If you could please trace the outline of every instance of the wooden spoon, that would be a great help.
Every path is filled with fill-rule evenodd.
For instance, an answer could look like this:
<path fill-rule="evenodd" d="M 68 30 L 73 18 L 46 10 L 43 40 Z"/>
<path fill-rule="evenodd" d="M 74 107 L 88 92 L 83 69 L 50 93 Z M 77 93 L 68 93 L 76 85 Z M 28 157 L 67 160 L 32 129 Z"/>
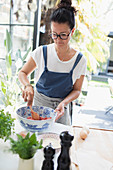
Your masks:
<path fill-rule="evenodd" d="M 40 120 L 40 117 L 38 113 L 34 111 L 33 110 L 31 106 L 30 105 L 31 115 L 32 113 L 32 118 L 35 120 Z"/>

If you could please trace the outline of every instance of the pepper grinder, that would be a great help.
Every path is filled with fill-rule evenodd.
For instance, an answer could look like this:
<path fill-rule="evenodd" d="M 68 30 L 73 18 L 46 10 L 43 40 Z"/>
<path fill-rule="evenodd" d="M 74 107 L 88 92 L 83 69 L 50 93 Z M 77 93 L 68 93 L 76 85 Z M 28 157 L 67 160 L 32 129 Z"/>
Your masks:
<path fill-rule="evenodd" d="M 60 134 L 61 144 L 60 142 L 61 146 L 61 152 L 57 160 L 58 164 L 57 170 L 70 170 L 70 164 L 71 162 L 69 154 L 69 150 L 72 144 L 73 143 L 71 143 L 74 138 L 75 137 L 70 134 L 69 133 L 68 131 L 65 131 Z"/>
<path fill-rule="evenodd" d="M 45 160 L 43 162 L 42 169 L 40 170 L 54 170 L 54 163 L 52 159 L 54 158 L 55 150 L 56 149 L 52 148 L 51 143 L 45 147 L 44 150 L 44 156 Z"/>

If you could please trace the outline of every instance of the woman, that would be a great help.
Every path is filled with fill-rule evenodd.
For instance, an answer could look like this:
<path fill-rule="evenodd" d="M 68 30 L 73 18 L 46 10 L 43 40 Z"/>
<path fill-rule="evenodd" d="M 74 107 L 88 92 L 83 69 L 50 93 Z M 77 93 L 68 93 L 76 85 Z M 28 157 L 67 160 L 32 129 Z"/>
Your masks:
<path fill-rule="evenodd" d="M 79 96 L 82 86 L 86 69 L 86 60 L 84 56 L 78 51 L 74 49 L 70 46 L 70 39 L 74 32 L 75 21 L 74 14 L 77 10 L 71 6 L 71 0 L 61 0 L 57 9 L 53 13 L 51 17 L 51 36 L 54 41 L 55 42 L 46 46 L 41 46 L 34 50 L 31 54 L 31 56 L 27 62 L 19 72 L 19 78 L 20 82 L 24 85 L 24 89 L 23 94 L 24 101 L 26 101 L 28 105 L 41 105 L 53 108 L 57 112 L 57 116 L 56 121 L 63 124 L 67 125 L 71 125 L 69 110 L 69 104 Z M 27 77 L 36 67 L 38 71 L 36 86 L 35 92 L 29 81 Z"/>

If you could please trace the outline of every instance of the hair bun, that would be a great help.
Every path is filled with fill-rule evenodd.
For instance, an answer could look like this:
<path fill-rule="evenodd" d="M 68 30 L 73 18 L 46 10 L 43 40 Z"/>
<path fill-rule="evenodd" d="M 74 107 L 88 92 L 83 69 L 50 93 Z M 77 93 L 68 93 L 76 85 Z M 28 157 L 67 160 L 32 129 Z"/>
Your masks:
<path fill-rule="evenodd" d="M 61 0 L 59 4 L 58 3 L 58 7 L 60 7 L 63 6 L 61 7 L 66 6 L 70 6 L 71 8 L 72 2 L 71 0 Z"/>
<path fill-rule="evenodd" d="M 58 8 L 64 8 L 73 12 L 74 14 L 75 12 L 75 16 L 78 10 L 76 10 L 76 8 L 70 5 L 72 5 L 72 0 L 61 0 L 59 4 L 58 3 Z"/>

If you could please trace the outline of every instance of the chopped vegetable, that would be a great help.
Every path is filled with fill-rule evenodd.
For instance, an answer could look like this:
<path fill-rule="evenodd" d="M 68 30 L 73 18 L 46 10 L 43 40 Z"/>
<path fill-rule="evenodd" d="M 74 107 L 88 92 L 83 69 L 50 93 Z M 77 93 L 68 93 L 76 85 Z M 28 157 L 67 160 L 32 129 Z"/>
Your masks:
<path fill-rule="evenodd" d="M 39 117 L 39 120 L 45 120 L 52 119 L 52 117 L 48 117 L 50 118 L 47 117 L 43 118 L 44 117 Z M 37 120 L 35 119 L 33 119 L 30 115 L 29 117 L 26 118 L 28 119 L 33 120 Z"/>

